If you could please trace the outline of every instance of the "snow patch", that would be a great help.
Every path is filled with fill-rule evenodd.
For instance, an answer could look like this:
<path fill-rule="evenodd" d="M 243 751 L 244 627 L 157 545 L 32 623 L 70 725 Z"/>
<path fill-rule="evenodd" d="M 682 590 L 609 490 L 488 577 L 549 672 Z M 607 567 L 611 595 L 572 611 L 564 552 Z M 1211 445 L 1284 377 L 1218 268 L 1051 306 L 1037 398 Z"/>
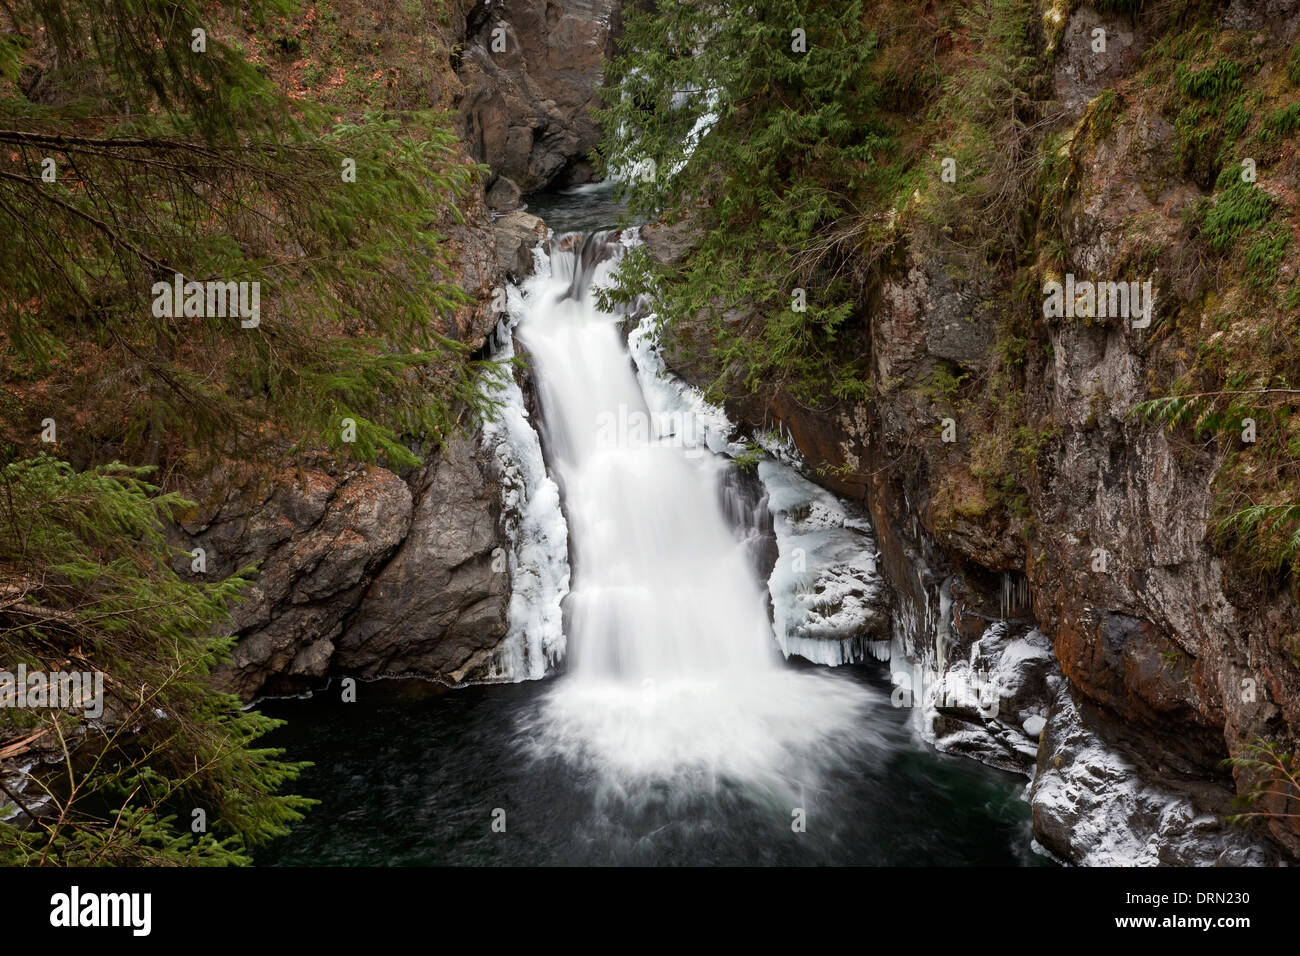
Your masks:
<path fill-rule="evenodd" d="M 807 480 L 789 465 L 771 459 L 759 462 L 759 476 L 767 492 L 779 554 L 768 582 L 773 604 L 774 626 L 778 642 L 787 658 L 794 653 L 815 663 L 832 666 L 886 656 L 889 630 L 889 594 L 877 568 L 877 551 L 868 521 L 852 512 L 836 496 Z"/>

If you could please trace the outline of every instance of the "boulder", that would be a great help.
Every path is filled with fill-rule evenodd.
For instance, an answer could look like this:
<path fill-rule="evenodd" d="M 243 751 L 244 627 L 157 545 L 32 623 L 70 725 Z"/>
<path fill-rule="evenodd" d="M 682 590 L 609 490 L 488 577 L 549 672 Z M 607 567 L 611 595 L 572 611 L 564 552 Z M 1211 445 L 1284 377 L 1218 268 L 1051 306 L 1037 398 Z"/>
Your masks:
<path fill-rule="evenodd" d="M 489 208 L 495 211 L 506 212 L 520 208 L 522 194 L 520 189 L 512 180 L 505 176 L 498 176 L 486 192 L 486 201 Z"/>
<path fill-rule="evenodd" d="M 417 675 L 458 683 L 480 675 L 506 632 L 510 586 L 498 524 L 500 492 L 490 466 L 470 439 L 457 439 L 420 476 L 409 531 L 397 552 L 368 587 L 349 626 L 337 642 L 336 666 L 362 677 Z"/>
<path fill-rule="evenodd" d="M 179 573 L 200 580 L 218 580 L 252 564 L 260 565 L 257 576 L 232 614 L 233 631 L 241 637 L 230 660 L 215 675 L 218 686 L 247 700 L 263 693 L 302 689 L 326 676 L 344 618 L 354 611 L 366 586 L 406 535 L 412 512 L 412 495 L 405 482 L 390 470 L 372 466 L 330 471 L 328 462 L 312 466 L 288 467 L 270 477 L 232 466 L 218 470 L 195 498 L 219 496 L 219 504 L 208 518 L 197 517 L 171 529 L 170 542 L 181 551 L 175 566 Z M 195 574 L 190 553 L 202 547 L 206 568 Z"/>
<path fill-rule="evenodd" d="M 219 687 L 248 701 L 263 695 L 302 692 L 340 673 L 365 678 L 395 675 L 426 677 L 456 683 L 475 675 L 475 665 L 488 660 L 505 636 L 509 584 L 503 561 L 494 559 L 509 545 L 498 525 L 500 485 L 471 439 L 455 439 L 413 478 L 412 486 L 390 470 L 375 466 L 338 468 L 333 462 L 287 467 L 273 475 L 258 474 L 250 465 L 219 468 L 205 486 L 189 491 L 190 498 L 209 499 L 196 515 L 169 530 L 170 543 L 181 551 L 174 565 L 180 574 L 213 581 L 252 564 L 260 565 L 253 583 L 233 612 L 233 630 L 239 639 L 231 658 L 214 676 Z M 201 576 L 191 573 L 191 551 L 203 547 L 207 569 Z"/>
<path fill-rule="evenodd" d="M 521 211 L 507 213 L 493 224 L 498 264 L 504 274 L 515 280 L 521 279 L 533 272 L 533 260 L 532 251 L 538 242 L 545 239 L 547 231 L 545 224 L 540 218 Z"/>

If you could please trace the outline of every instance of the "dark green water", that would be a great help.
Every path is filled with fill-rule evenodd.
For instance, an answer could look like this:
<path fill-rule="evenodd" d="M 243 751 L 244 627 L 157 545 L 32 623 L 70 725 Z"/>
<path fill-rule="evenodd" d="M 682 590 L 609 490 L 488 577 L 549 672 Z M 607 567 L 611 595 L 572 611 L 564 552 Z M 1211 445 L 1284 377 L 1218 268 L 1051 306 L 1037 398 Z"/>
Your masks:
<path fill-rule="evenodd" d="M 688 791 L 651 780 L 637 793 L 619 792 L 594 771 L 528 755 L 528 727 L 552 681 L 448 690 L 432 684 L 404 682 L 359 684 L 356 703 L 341 703 L 337 686 L 308 700 L 265 701 L 262 711 L 291 721 L 269 739 L 294 758 L 315 761 L 294 789 L 322 801 L 294 831 L 262 852 L 258 862 L 275 865 L 606 864 L 691 864 L 1042 865 L 1044 859 L 1030 852 L 1029 806 L 1020 799 L 1025 780 L 966 760 L 937 754 L 915 739 L 903 710 L 879 707 L 863 733 L 876 741 L 852 760 L 823 775 L 808 802 L 806 833 L 792 832 L 790 810 L 737 780 L 715 779 Z M 839 669 L 845 679 L 864 683 L 875 693 L 888 695 L 884 669 L 864 666 Z M 492 831 L 493 810 L 505 810 L 505 833 Z"/>

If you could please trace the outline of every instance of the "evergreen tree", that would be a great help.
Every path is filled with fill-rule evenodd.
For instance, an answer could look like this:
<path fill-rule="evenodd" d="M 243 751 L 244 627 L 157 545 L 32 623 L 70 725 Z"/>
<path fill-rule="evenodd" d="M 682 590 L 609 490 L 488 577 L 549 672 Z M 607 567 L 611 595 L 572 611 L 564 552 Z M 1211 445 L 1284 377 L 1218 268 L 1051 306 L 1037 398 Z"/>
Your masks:
<path fill-rule="evenodd" d="M 144 479 L 152 472 L 113 459 L 194 470 L 206 456 L 281 457 L 289 447 L 331 445 L 363 459 L 405 466 L 486 409 L 479 380 L 492 369 L 472 359 L 469 346 L 438 332 L 468 299 L 455 285 L 449 230 L 476 169 L 458 160 L 447 117 L 425 112 L 364 114 L 285 95 L 240 47 L 235 23 L 293 10 L 288 0 L 206 3 L 193 0 L 14 0 L 0 9 L 0 372 L 4 446 L 0 444 L 0 669 L 103 673 L 105 712 L 0 708 L 0 862 L 32 864 L 247 863 L 251 847 L 285 830 L 311 802 L 276 792 L 301 769 L 253 742 L 276 724 L 212 689 L 207 678 L 232 647 L 227 613 L 252 569 L 211 585 L 184 582 L 175 575 L 161 529 L 188 503 Z M 186 282 L 259 283 L 257 319 L 209 311 L 159 308 L 159 287 L 171 286 Z M 48 418 L 55 448 L 79 467 L 45 456 L 16 460 L 36 446 Z M 191 827 L 201 809 L 207 830 Z"/>
<path fill-rule="evenodd" d="M 83 461 L 96 457 L 102 445 L 153 463 L 165 459 L 166 442 L 230 453 L 291 437 L 343 447 L 343 419 L 356 422 L 352 453 L 412 465 L 411 440 L 434 442 L 484 407 L 478 384 L 483 368 L 470 360 L 467 347 L 434 331 L 467 297 L 454 285 L 446 230 L 475 171 L 453 159 L 454 135 L 444 118 L 428 114 L 365 116 L 340 124 L 321 105 L 287 99 L 234 45 L 219 38 L 220 24 L 196 1 L 26 2 L 0 9 L 0 227 L 7 237 L 0 251 L 0 342 L 5 365 L 27 379 L 34 393 L 5 411 L 16 444 L 33 440 L 44 418 L 79 426 L 62 434 Z M 252 328 L 227 315 L 157 315 L 155 283 L 173 283 L 178 274 L 188 282 L 259 282 L 259 314 Z M 37 388 L 48 376 L 60 381 L 59 390 Z M 268 6 L 258 2 L 248 15 L 263 16 Z"/>
<path fill-rule="evenodd" d="M 282 762 L 277 751 L 251 747 L 251 742 L 279 723 L 254 712 L 240 712 L 238 700 L 215 691 L 205 679 L 234 643 L 219 630 L 248 577 L 247 571 L 212 585 L 181 581 L 171 567 L 161 523 L 191 504 L 142 480 L 143 470 L 113 465 L 77 472 L 65 463 L 41 455 L 0 469 L 0 661 L 16 682 L 19 665 L 45 673 L 103 673 L 103 698 L 90 708 L 0 708 L 0 760 L 57 761 L 51 771 L 25 774 L 20 791 L 0 781 L 0 802 L 13 814 L 0 827 L 0 862 L 14 864 L 102 865 L 246 863 L 248 848 L 284 831 L 312 801 L 274 793 L 303 766 Z M 203 811 L 204 830 L 194 833 L 195 810 Z M 8 680 L 0 693 L 16 691 Z"/>
<path fill-rule="evenodd" d="M 741 369 L 745 387 L 784 385 L 809 404 L 863 394 L 866 376 L 836 354 L 854 307 L 845 265 L 848 254 L 875 256 L 883 251 L 884 217 L 864 214 L 865 198 L 894 189 L 896 135 L 879 108 L 880 89 L 873 73 L 877 38 L 866 30 L 861 2 L 761 2 L 742 9 L 714 0 L 696 3 L 635 6 L 626 13 L 620 51 L 611 68 L 610 105 L 603 115 L 609 132 L 608 161 L 635 215 L 693 218 L 697 244 L 692 254 L 674 269 L 654 269 L 645 253 L 629 256 L 624 269 L 627 297 L 653 290 L 665 321 L 705 313 L 713 318 L 719 365 Z M 722 319 L 731 310 L 758 315 L 759 330 L 738 334 Z"/>

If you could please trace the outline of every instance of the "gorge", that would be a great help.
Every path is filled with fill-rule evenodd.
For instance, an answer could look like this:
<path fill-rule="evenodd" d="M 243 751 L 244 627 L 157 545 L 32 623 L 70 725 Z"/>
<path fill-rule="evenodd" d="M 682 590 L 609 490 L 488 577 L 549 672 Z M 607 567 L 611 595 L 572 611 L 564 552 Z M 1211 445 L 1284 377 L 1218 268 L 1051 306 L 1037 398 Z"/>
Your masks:
<path fill-rule="evenodd" d="M 570 0 L 317 0 L 260 18 L 233 0 L 199 11 L 224 58 L 156 63 L 178 26 L 146 15 L 149 42 L 107 57 L 131 30 L 88 45 L 0 10 L 13 55 L 0 212 L 13 225 L 3 349 L 0 667 L 103 673 L 102 723 L 0 723 L 0 847 L 21 863 L 102 861 L 98 844 L 55 839 L 81 789 L 49 782 L 96 759 L 58 746 L 134 727 L 182 810 L 204 809 L 238 861 L 265 865 L 602 864 L 1278 866 L 1300 855 L 1300 549 L 1300 419 L 1294 416 L 1300 345 L 1300 0 L 956 0 L 734 5 Z M 183 278 L 231 293 L 225 309 L 150 308 L 156 282 L 180 292 Z M 156 859 L 232 861 L 184 828 Z M 174 87 L 108 95 L 135 56 L 142 77 L 178 68 Z M 197 754 L 237 754 L 198 787 L 186 775 Z M 31 188 L 47 151 L 68 181 Z M 108 792 L 140 792 L 130 759 Z M 244 758 L 254 738 L 280 755 Z M 86 833 L 113 830 L 88 810 Z"/>
<path fill-rule="evenodd" d="M 746 482 L 733 459 L 746 453 L 726 415 L 665 371 L 649 313 L 625 334 L 626 317 L 599 311 L 591 287 L 607 282 L 629 240 L 599 231 L 554 237 L 538 246 L 538 274 L 510 290 L 511 311 L 497 335 L 505 359 L 518 339 L 527 357 L 533 402 L 513 388 L 502 417 L 509 439 L 488 433 L 513 481 L 512 620 L 499 680 L 544 677 L 546 688 L 476 692 L 472 719 L 449 707 L 448 692 L 376 689 L 385 721 L 322 702 L 269 705 L 298 729 L 278 738 L 325 769 L 306 780 L 327 804 L 349 791 L 338 812 L 320 811 L 266 858 L 280 864 L 383 862 L 396 852 L 404 862 L 663 863 L 1043 864 L 1056 859 L 1093 863 L 1261 864 L 1275 852 L 1218 821 L 1184 791 L 1152 782 L 1080 717 L 1045 636 L 1012 615 L 1026 600 L 1013 592 L 963 661 L 948 594 L 918 617 L 893 617 L 866 518 L 799 476 L 797 452 L 769 436 L 774 454 Z M 386 746 L 388 719 L 428 727 L 420 745 Z M 928 751 L 926 742 L 1004 771 L 983 773 Z M 842 674 L 779 663 L 778 649 L 821 665 L 849 665 Z M 914 810 L 882 842 L 882 821 L 909 800 Z M 613 417 L 680 429 L 672 432 L 607 427 Z M 554 567 L 557 549 L 573 560 L 572 592 L 567 571 Z M 571 190 L 572 215 L 581 221 L 588 198 Z M 1048 766 L 1037 768 L 1040 740 L 1056 749 Z M 506 829 L 487 827 L 489 810 L 506 812 Z M 338 729 L 316 741 L 317 721 Z M 372 792 L 375 779 L 402 780 Z M 437 767 L 408 779 L 414 766 Z M 1033 778 L 1022 792 L 1016 772 Z"/>

